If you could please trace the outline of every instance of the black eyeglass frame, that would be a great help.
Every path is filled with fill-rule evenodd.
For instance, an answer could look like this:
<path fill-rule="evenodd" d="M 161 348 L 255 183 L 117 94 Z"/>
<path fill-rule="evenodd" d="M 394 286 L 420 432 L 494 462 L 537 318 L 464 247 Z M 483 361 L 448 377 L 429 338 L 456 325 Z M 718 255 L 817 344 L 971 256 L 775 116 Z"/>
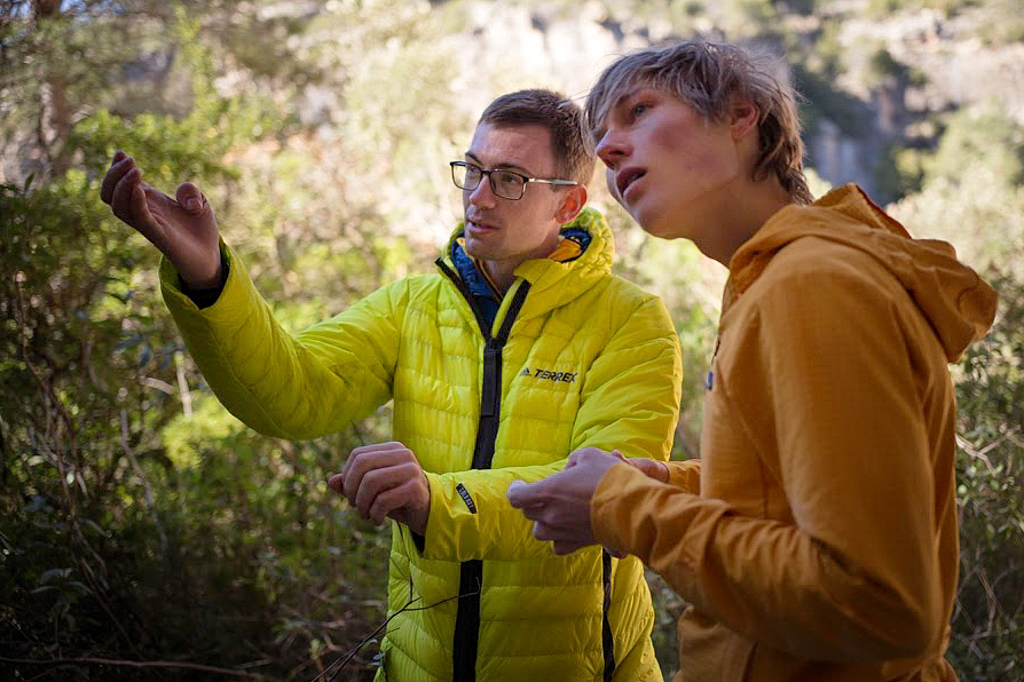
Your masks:
<path fill-rule="evenodd" d="M 492 192 L 500 198 L 511 200 L 520 200 L 525 194 L 527 183 L 539 183 L 557 186 L 578 186 L 580 182 L 562 179 L 548 179 L 531 177 L 510 169 L 496 168 L 487 169 L 466 161 L 452 161 L 450 164 L 453 183 L 457 188 L 471 192 L 477 189 L 484 176 L 486 176 Z M 510 197 L 500 193 L 492 176 L 494 172 L 508 173 L 524 180 L 518 197 Z M 456 170 L 460 166 L 468 171 L 471 167 L 480 171 L 480 179 L 471 187 L 460 185 L 456 177 Z"/>

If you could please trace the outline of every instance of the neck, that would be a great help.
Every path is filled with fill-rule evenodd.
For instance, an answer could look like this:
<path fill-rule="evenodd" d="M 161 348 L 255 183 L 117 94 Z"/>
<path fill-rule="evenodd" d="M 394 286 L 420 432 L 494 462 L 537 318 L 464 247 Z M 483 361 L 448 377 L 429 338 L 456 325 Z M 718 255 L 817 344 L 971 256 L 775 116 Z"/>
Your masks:
<path fill-rule="evenodd" d="M 477 261 L 480 266 L 485 272 L 490 281 L 502 296 L 508 291 L 514 279 L 513 273 L 519 262 L 484 260 Z"/>
<path fill-rule="evenodd" d="M 793 202 L 792 198 L 774 178 L 748 185 L 738 192 L 734 192 L 724 196 L 713 216 L 708 219 L 717 228 L 707 231 L 712 237 L 697 246 L 705 255 L 728 267 L 732 257 L 739 248 L 747 241 L 778 211 Z"/>
<path fill-rule="evenodd" d="M 558 246 L 558 234 L 554 233 L 551 239 L 545 242 L 542 246 L 527 254 L 522 254 L 513 258 L 489 260 L 479 258 L 478 263 L 485 271 L 490 280 L 503 296 L 511 286 L 515 278 L 514 273 L 520 264 L 529 260 L 539 259 L 548 257 Z"/>

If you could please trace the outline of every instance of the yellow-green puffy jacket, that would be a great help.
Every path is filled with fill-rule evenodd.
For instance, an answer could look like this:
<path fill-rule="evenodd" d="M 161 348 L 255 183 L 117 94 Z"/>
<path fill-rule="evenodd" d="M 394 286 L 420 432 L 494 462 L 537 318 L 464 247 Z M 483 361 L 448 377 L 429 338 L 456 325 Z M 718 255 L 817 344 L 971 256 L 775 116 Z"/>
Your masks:
<path fill-rule="evenodd" d="M 165 299 L 203 375 L 227 409 L 259 432 L 289 438 L 309 438 L 337 431 L 394 398 L 393 438 L 415 452 L 429 479 L 431 506 L 425 538 L 414 538 L 407 527 L 394 522 L 389 581 L 389 615 L 416 598 L 413 608 L 394 617 L 383 640 L 384 665 L 377 678 L 395 681 L 502 680 L 661 680 L 650 639 L 654 614 L 641 563 L 636 558 L 614 559 L 596 547 L 561 558 L 531 536 L 531 524 L 505 501 L 505 493 L 512 480 L 534 481 L 563 467 L 569 452 L 589 445 L 629 456 L 667 459 L 678 411 L 681 371 L 677 337 L 660 300 L 610 272 L 614 252 L 610 230 L 598 213 L 587 210 L 569 226 L 588 230 L 592 241 L 581 256 L 565 263 L 543 258 L 522 263 L 490 329 L 483 325 L 449 256 L 437 262 L 441 273 L 404 279 L 384 287 L 337 316 L 293 336 L 280 328 L 234 255 L 224 246 L 230 274 L 217 302 L 201 311 L 182 293 L 174 268 L 164 262 L 161 275 Z"/>

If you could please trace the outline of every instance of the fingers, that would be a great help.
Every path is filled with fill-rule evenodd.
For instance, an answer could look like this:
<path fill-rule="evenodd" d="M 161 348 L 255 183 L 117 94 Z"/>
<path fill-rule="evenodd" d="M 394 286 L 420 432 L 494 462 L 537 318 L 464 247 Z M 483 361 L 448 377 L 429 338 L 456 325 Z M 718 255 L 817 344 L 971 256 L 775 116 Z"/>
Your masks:
<path fill-rule="evenodd" d="M 380 525 L 388 516 L 406 524 L 416 532 L 423 534 L 429 517 L 430 491 L 425 474 L 414 454 L 400 443 L 390 442 L 356 448 L 350 455 L 342 473 L 331 477 L 327 483 L 335 490 L 345 495 L 351 505 L 357 509 L 362 516 Z"/>
<path fill-rule="evenodd" d="M 669 478 L 669 471 L 668 467 L 665 463 L 651 459 L 638 458 L 636 459 L 625 459 L 627 463 L 639 470 L 649 477 L 667 484 Z"/>
<path fill-rule="evenodd" d="M 412 454 L 402 443 L 395 441 L 387 442 L 375 443 L 357 447 L 352 450 L 344 465 L 341 476 L 346 479 L 350 478 L 361 467 L 365 469 L 370 461 L 381 453 L 395 452 L 399 452 L 403 451 L 412 457 Z"/>
<path fill-rule="evenodd" d="M 176 202 L 188 212 L 194 215 L 202 214 L 208 205 L 206 198 L 196 185 L 190 182 L 186 182 L 179 185 L 176 191 Z"/>
<path fill-rule="evenodd" d="M 409 479 L 391 488 L 383 490 L 375 495 L 368 510 L 364 515 L 378 525 L 382 523 L 389 516 L 405 522 L 404 515 L 398 513 L 405 510 L 418 491 L 416 489 L 417 481 Z"/>
<path fill-rule="evenodd" d="M 575 466 L 585 459 L 592 456 L 606 454 L 604 451 L 596 447 L 589 446 L 572 452 L 569 457 L 567 468 Z M 623 456 L 616 451 L 611 453 L 621 458 Z"/>
<path fill-rule="evenodd" d="M 153 219 L 149 209 L 147 192 L 153 194 L 156 201 L 163 195 L 142 182 L 142 171 L 135 165 L 134 160 L 120 151 L 101 183 L 101 199 L 110 205 L 115 216 L 130 226 L 141 232 L 152 240 L 156 237 L 153 227 Z"/>
<path fill-rule="evenodd" d="M 356 503 L 356 494 L 362 482 L 363 478 L 369 471 L 399 465 L 406 462 L 415 462 L 418 468 L 418 462 L 412 452 L 399 442 L 386 442 L 357 447 L 351 452 L 342 472 L 344 494 L 355 507 Z"/>
<path fill-rule="evenodd" d="M 116 183 L 111 191 L 110 204 L 116 217 L 134 227 L 134 200 L 136 186 L 141 185 L 141 172 L 134 166 L 134 162 L 129 158 L 124 161 L 123 172 L 118 175 Z"/>
<path fill-rule="evenodd" d="M 520 480 L 515 480 L 510 484 L 505 496 L 513 507 L 525 511 L 543 506 L 546 499 L 544 482 L 543 480 L 532 484 L 526 483 Z"/>
<path fill-rule="evenodd" d="M 537 520 L 533 527 L 533 535 L 537 540 L 551 542 L 552 548 L 556 555 L 565 555 L 595 545 L 593 538 L 582 538 L 578 535 L 564 532 L 555 527 L 547 525 Z M 625 554 L 608 550 L 614 558 L 623 558 Z"/>
<path fill-rule="evenodd" d="M 101 183 L 100 195 L 103 202 L 111 205 L 113 200 L 114 189 L 125 174 L 134 167 L 134 160 L 129 157 L 121 151 L 118 151 L 114 157 L 110 167 L 107 171 Z"/>
<path fill-rule="evenodd" d="M 414 464 L 407 463 L 373 470 L 366 473 L 361 479 L 358 486 L 351 496 L 346 495 L 363 517 L 372 518 L 371 509 L 377 503 L 380 496 L 389 493 L 384 502 L 393 498 L 395 489 L 404 489 L 408 492 L 407 483 L 411 482 L 415 485 L 416 479 L 422 475 L 419 467 Z M 378 523 L 383 520 L 383 515 L 373 519 Z M 391 506 L 388 511 L 403 505 L 405 503 Z"/>

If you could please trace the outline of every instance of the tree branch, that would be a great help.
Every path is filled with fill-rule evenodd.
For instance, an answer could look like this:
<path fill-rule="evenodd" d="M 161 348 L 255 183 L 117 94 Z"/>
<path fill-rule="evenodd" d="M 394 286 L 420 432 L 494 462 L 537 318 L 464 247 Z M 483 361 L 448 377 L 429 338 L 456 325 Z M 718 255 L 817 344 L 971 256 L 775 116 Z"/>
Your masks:
<path fill-rule="evenodd" d="M 187 669 L 259 680 L 273 680 L 274 678 L 259 674 L 218 667 L 192 663 L 167 661 L 132 661 L 86 657 L 80 658 L 63 658 L 46 660 L 18 659 L 0 657 L 0 662 L 16 664 L 48 666 L 75 665 L 106 665 L 139 668 L 170 668 Z"/>

